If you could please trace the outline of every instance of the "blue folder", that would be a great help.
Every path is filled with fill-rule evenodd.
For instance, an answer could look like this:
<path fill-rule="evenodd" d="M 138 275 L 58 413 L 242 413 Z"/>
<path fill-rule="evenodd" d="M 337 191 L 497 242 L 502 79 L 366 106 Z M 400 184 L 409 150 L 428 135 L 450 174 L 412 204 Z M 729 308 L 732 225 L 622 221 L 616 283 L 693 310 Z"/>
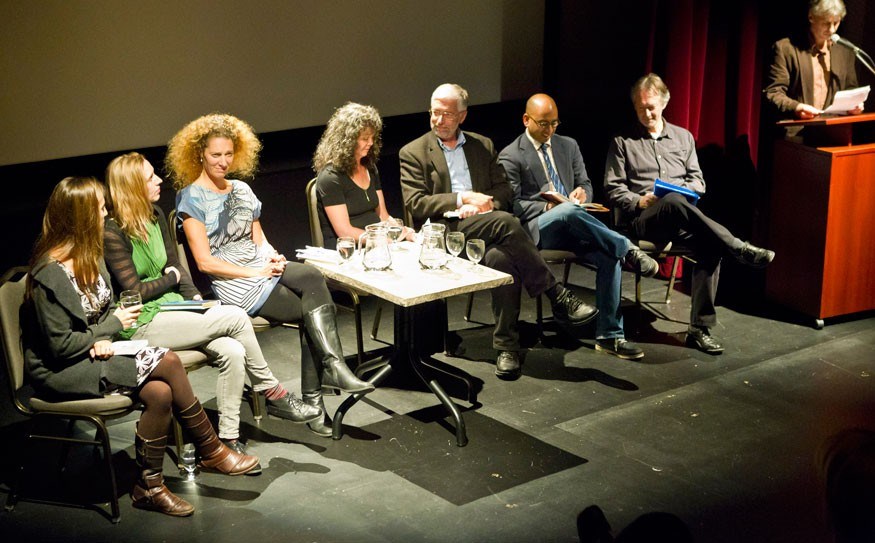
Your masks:
<path fill-rule="evenodd" d="M 681 186 L 669 183 L 657 178 L 654 184 L 654 194 L 658 197 L 662 197 L 670 192 L 676 192 L 686 197 L 686 198 L 692 205 L 697 205 L 700 195 L 694 191 Z"/>

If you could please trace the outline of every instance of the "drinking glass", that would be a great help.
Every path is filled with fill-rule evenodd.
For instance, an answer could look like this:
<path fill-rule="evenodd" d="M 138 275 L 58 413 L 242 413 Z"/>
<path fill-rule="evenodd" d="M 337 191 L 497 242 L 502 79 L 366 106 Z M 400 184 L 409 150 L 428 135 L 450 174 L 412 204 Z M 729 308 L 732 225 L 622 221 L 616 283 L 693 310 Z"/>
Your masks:
<path fill-rule="evenodd" d="M 466 244 L 466 254 L 469 260 L 473 263 L 473 267 L 475 268 L 484 255 L 485 251 L 485 242 L 481 239 L 469 239 Z"/>
<path fill-rule="evenodd" d="M 356 247 L 356 240 L 352 237 L 344 237 L 346 236 L 337 238 L 336 250 L 342 259 L 341 265 L 345 264 L 354 254 Z"/>
<path fill-rule="evenodd" d="M 391 217 L 385 222 L 388 228 L 387 232 L 391 245 L 392 250 L 396 250 L 397 248 L 395 244 L 400 240 L 404 229 L 403 223 L 400 219 Z"/>
<path fill-rule="evenodd" d="M 123 308 L 127 308 L 135 306 L 142 305 L 142 297 L 139 291 L 133 290 L 123 290 L 119 296 L 119 305 Z M 134 329 L 138 327 L 137 322 L 134 322 L 129 329 Z"/>
<path fill-rule="evenodd" d="M 446 239 L 447 245 L 447 250 L 456 258 L 462 251 L 465 245 L 465 237 L 463 232 L 449 232 Z"/>

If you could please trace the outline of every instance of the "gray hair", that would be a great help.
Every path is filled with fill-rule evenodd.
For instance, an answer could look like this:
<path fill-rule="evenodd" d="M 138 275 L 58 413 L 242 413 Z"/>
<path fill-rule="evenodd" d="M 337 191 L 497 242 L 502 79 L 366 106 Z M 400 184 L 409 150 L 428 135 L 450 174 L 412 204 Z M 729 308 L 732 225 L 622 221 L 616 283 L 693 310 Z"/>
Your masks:
<path fill-rule="evenodd" d="M 809 15 L 815 18 L 837 17 L 843 19 L 847 13 L 845 5 L 842 0 L 811 0 L 809 4 Z"/>
<path fill-rule="evenodd" d="M 663 106 L 667 104 L 670 98 L 670 93 L 668 88 L 659 75 L 650 73 L 637 80 L 631 89 L 630 97 L 634 103 L 640 93 L 644 91 L 656 93 L 661 99 Z"/>
<path fill-rule="evenodd" d="M 437 87 L 432 94 L 431 99 L 433 101 L 440 98 L 455 98 L 457 101 L 459 111 L 463 111 L 467 110 L 468 100 L 468 92 L 458 84 L 446 83 Z"/>

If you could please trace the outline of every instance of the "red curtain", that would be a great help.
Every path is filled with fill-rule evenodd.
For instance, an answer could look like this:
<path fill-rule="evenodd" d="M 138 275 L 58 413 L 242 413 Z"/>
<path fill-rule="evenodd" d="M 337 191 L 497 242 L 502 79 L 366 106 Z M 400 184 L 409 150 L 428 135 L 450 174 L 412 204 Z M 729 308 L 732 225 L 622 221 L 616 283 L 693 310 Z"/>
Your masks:
<path fill-rule="evenodd" d="M 762 81 L 761 49 L 758 40 L 759 8 L 754 0 L 737 0 L 729 3 L 724 0 L 655 0 L 652 4 L 650 44 L 647 60 L 647 69 L 659 74 L 670 88 L 672 97 L 664 115 L 669 121 L 689 129 L 701 147 L 713 144 L 725 148 L 741 137 L 746 137 L 750 150 L 750 159 L 756 165 Z"/>

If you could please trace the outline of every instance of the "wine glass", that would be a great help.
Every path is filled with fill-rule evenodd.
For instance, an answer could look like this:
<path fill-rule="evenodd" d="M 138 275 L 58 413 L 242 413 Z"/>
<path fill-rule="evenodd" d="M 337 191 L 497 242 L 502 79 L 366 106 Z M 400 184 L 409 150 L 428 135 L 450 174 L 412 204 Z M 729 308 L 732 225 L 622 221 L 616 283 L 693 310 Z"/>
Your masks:
<path fill-rule="evenodd" d="M 481 239 L 469 239 L 466 244 L 466 254 L 469 260 L 473 263 L 473 267 L 475 268 L 484 255 L 485 251 L 485 242 Z"/>
<path fill-rule="evenodd" d="M 457 257 L 462 251 L 465 245 L 465 237 L 463 232 L 448 232 L 446 237 L 447 249 L 453 257 Z"/>
<path fill-rule="evenodd" d="M 404 228 L 403 222 L 399 219 L 391 217 L 385 221 L 387 228 L 387 233 L 393 250 L 397 248 L 395 245 L 401 238 L 403 234 Z"/>
<path fill-rule="evenodd" d="M 356 240 L 352 237 L 342 236 L 337 239 L 336 249 L 342 260 L 341 265 L 345 264 L 354 254 L 356 247 Z"/>
<path fill-rule="evenodd" d="M 119 296 L 119 305 L 123 308 L 130 308 L 130 307 L 142 305 L 142 297 L 139 291 L 133 290 L 123 290 Z M 138 327 L 136 320 L 128 329 L 134 329 Z"/>

